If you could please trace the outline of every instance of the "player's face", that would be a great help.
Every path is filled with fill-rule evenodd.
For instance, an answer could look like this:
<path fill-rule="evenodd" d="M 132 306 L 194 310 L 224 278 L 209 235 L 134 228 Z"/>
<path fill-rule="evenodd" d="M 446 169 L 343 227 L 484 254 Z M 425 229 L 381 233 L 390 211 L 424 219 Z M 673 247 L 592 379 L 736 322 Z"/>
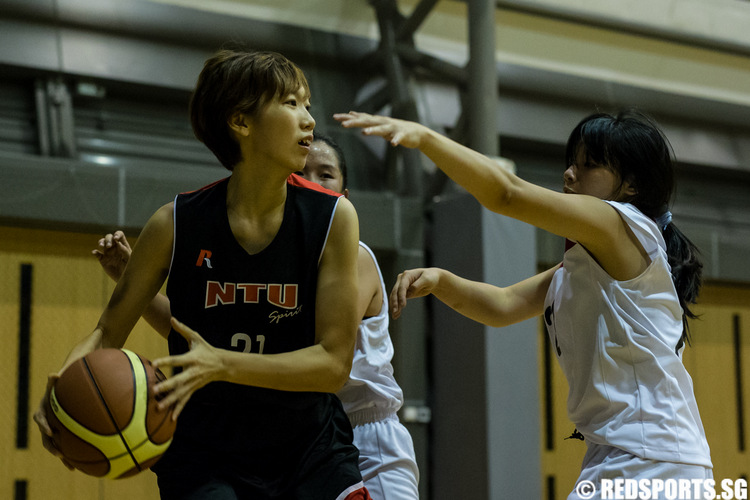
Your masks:
<path fill-rule="evenodd" d="M 276 97 L 270 100 L 258 113 L 252 120 L 253 125 L 250 139 L 252 143 L 252 151 L 260 155 L 260 160 L 267 159 L 288 167 L 292 172 L 300 170 L 304 165 L 312 143 L 315 121 L 309 112 L 310 104 L 309 97 L 301 86 L 296 92 Z"/>
<path fill-rule="evenodd" d="M 310 181 L 318 184 L 328 189 L 338 193 L 343 193 L 343 177 L 340 168 L 338 157 L 335 151 L 326 143 L 322 141 L 314 141 L 310 149 L 304 168 L 300 171 L 297 174 Z"/>
<path fill-rule="evenodd" d="M 628 188 L 627 182 L 620 186 L 620 176 L 614 169 L 608 166 L 594 163 L 589 160 L 583 147 L 579 147 L 577 153 L 575 161 L 564 171 L 564 193 L 591 195 L 604 200 L 611 200 L 616 201 L 622 198 L 624 190 Z"/>

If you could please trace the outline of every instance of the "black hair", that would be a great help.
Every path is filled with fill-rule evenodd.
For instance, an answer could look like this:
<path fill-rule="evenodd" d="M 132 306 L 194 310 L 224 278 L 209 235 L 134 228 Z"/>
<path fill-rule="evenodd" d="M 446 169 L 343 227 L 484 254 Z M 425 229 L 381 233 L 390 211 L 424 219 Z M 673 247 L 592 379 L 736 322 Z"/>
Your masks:
<path fill-rule="evenodd" d="M 328 145 L 335 153 L 339 162 L 339 169 L 342 175 L 342 192 L 347 186 L 347 182 L 348 178 L 347 167 L 344 153 L 340 146 L 330 137 L 321 133 L 315 132 L 313 142 L 320 141 Z"/>
<path fill-rule="evenodd" d="M 614 169 L 619 175 L 621 184 L 627 182 L 636 190 L 635 194 L 623 201 L 630 203 L 654 221 L 667 211 L 674 191 L 674 153 L 668 140 L 654 120 L 642 112 L 628 108 L 615 115 L 604 113 L 595 113 L 583 119 L 571 132 L 566 147 L 566 165 L 574 164 L 579 148 L 583 147 L 587 161 Z M 670 221 L 661 230 L 665 240 L 672 277 L 683 312 L 683 334 L 675 350 L 690 342 L 687 318 L 697 318 L 689 306 L 696 303 L 702 281 L 702 265 L 698 248 Z"/>
<path fill-rule="evenodd" d="M 225 168 L 231 171 L 242 158 L 239 145 L 229 130 L 229 121 L 234 113 L 240 112 L 252 117 L 273 98 L 295 92 L 301 87 L 309 94 L 309 86 L 303 73 L 297 66 L 282 55 L 274 52 L 256 52 L 239 49 L 226 49 L 218 52 L 206 61 L 199 77 L 190 101 L 190 119 L 195 136 L 213 152 Z"/>

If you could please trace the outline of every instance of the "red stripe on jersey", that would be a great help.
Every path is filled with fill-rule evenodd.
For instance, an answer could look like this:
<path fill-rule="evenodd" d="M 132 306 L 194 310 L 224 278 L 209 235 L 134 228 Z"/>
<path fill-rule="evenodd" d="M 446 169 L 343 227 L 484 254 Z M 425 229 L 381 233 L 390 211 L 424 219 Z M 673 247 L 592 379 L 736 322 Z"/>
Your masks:
<path fill-rule="evenodd" d="M 222 182 L 228 179 L 228 176 L 227 178 L 223 178 L 213 182 L 207 185 L 200 188 L 194 190 L 181 193 L 179 194 L 189 194 L 205 190 L 210 188 L 221 182 Z"/>
<path fill-rule="evenodd" d="M 339 197 L 344 196 L 341 194 L 329 189 L 325 188 L 318 184 L 307 180 L 296 174 L 291 174 L 287 179 L 287 183 L 297 187 L 301 187 Z M 229 178 L 223 178 L 197 189 L 180 193 L 181 194 L 190 194 L 208 189 L 223 181 L 227 180 Z"/>
<path fill-rule="evenodd" d="M 307 180 L 300 176 L 296 174 L 292 174 L 287 178 L 287 183 L 294 186 L 310 189 L 331 195 L 338 197 L 344 196 L 341 194 L 329 189 L 325 188 L 318 184 Z"/>
<path fill-rule="evenodd" d="M 365 487 L 359 489 L 352 492 L 346 496 L 344 500 L 373 500 L 368 491 Z"/>

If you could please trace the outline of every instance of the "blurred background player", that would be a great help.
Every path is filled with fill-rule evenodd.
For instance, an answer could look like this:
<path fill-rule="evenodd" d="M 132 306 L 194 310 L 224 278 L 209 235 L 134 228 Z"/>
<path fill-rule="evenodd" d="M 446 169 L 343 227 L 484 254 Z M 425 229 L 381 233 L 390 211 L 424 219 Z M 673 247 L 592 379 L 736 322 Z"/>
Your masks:
<path fill-rule="evenodd" d="M 190 113 L 194 133 L 231 173 L 229 177 L 191 193 L 181 194 L 149 218 L 95 330 L 73 348 L 61 368 L 97 348 L 123 346 L 133 326 L 167 279 L 172 317 L 168 339 L 171 356 L 153 361 L 155 366 L 175 368 L 175 374 L 155 387 L 163 406 L 173 406 L 178 425 L 171 446 L 155 467 L 162 499 L 200 499 L 235 500 L 247 498 L 352 500 L 370 498 L 361 479 L 351 425 L 336 395 L 349 377 L 356 335 L 358 224 L 355 210 L 345 197 L 324 193 L 313 183 L 288 184 L 289 175 L 303 168 L 311 145 L 315 121 L 309 113 L 310 91 L 302 70 L 278 53 L 222 50 L 206 60 L 191 98 Z M 46 449 L 56 453 L 42 403 L 35 415 Z"/>
<path fill-rule="evenodd" d="M 381 272 L 372 250 L 360 241 L 358 260 L 358 314 L 362 319 L 359 326 L 351 373 L 348 381 L 337 394 L 341 401 L 354 429 L 354 443 L 360 451 L 359 465 L 365 485 L 373 498 L 385 500 L 417 499 L 419 474 L 411 436 L 398 418 L 397 413 L 403 403 L 403 394 L 394 377 L 391 362 L 393 355 L 393 346 L 388 329 L 389 324 L 387 294 Z M 331 138 L 316 133 L 303 170 L 296 173 L 305 179 L 348 197 L 346 161 L 342 150 Z M 93 252 L 109 277 L 117 281 L 122 274 L 131 252 L 127 239 L 121 230 L 102 238 Z M 167 296 L 157 294 L 144 313 L 146 321 L 162 335 L 169 334 L 170 305 Z"/>

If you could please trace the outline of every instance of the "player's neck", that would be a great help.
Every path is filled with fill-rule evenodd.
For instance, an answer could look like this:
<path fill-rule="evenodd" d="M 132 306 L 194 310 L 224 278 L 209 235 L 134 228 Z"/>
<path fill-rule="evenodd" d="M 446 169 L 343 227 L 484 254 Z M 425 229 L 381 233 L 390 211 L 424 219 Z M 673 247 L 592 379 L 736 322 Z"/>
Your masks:
<path fill-rule="evenodd" d="M 280 182 L 264 182 L 260 179 L 252 178 L 247 179 L 241 175 L 236 177 L 236 170 L 230 179 L 227 189 L 227 215 L 231 230 L 235 238 L 248 253 L 255 254 L 263 250 L 275 237 L 283 221 L 286 197 L 286 181 Z"/>
<path fill-rule="evenodd" d="M 287 192 L 286 183 L 286 176 L 277 172 L 258 169 L 251 171 L 238 165 L 233 172 L 227 188 L 227 208 L 245 217 L 256 219 L 263 218 L 283 209 L 286 199 Z"/>

